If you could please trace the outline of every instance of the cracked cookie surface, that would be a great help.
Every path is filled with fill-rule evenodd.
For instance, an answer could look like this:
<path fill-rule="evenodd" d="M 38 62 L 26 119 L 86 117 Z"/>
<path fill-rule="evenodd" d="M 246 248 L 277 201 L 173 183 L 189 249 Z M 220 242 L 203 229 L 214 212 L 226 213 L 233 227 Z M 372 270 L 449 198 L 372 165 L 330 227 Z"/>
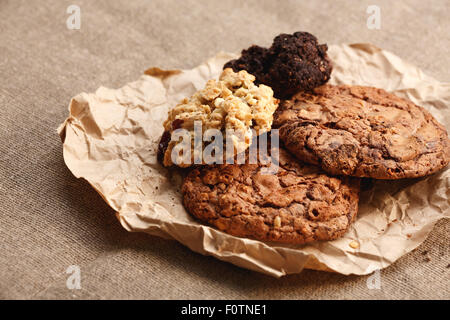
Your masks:
<path fill-rule="evenodd" d="M 280 147 L 277 170 L 270 174 L 263 174 L 262 168 L 266 168 L 271 164 L 248 164 L 248 156 L 246 164 L 201 166 L 193 169 L 184 180 L 182 188 L 184 207 L 196 218 L 232 235 L 268 241 L 297 244 L 301 244 L 319 240 L 332 240 L 341 237 L 346 231 L 357 214 L 359 193 L 359 179 L 347 177 L 330 177 L 317 167 L 302 163 L 295 159 L 284 149 Z"/>
<path fill-rule="evenodd" d="M 300 160 L 320 166 L 327 172 L 332 174 L 381 179 L 395 179 L 421 177 L 434 173 L 447 165 L 450 159 L 450 142 L 445 128 L 427 111 L 408 100 L 400 98 L 381 89 L 361 86 L 337 86 L 325 85 L 315 89 L 313 93 L 299 93 L 290 100 L 283 101 L 274 116 L 274 127 L 279 128 L 280 139 L 285 143 L 286 148 L 296 155 Z"/>

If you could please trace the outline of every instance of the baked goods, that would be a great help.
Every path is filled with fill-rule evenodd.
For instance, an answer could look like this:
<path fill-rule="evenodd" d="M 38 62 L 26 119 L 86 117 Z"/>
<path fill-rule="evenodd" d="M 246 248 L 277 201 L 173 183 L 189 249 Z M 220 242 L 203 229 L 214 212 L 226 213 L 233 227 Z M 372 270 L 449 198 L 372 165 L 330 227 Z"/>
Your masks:
<path fill-rule="evenodd" d="M 332 65 L 326 53 L 327 45 L 319 45 L 313 34 L 297 32 L 292 35 L 282 34 L 276 37 L 270 48 L 254 46 L 242 51 L 242 56 L 225 64 L 223 72 L 218 81 L 210 80 L 204 88 L 172 109 L 164 126 L 165 130 L 159 146 L 160 161 L 166 166 L 177 165 L 183 167 L 200 164 L 190 169 L 182 184 L 183 203 L 188 212 L 198 219 L 232 235 L 282 243 L 299 244 L 337 239 L 346 232 L 357 214 L 361 177 L 380 179 L 394 179 L 420 177 L 437 171 L 450 162 L 450 142 L 445 129 L 425 110 L 409 101 L 377 88 L 345 85 L 340 86 L 324 85 L 330 78 Z M 193 155 L 186 163 L 173 157 L 175 147 L 181 142 L 172 137 L 175 129 L 186 129 L 194 152 L 194 121 L 202 123 L 202 133 L 209 129 L 217 129 L 223 132 L 230 129 L 244 133 L 244 140 L 233 139 L 234 155 L 244 155 L 245 164 L 211 164 L 194 162 Z M 284 146 L 278 149 L 279 155 L 278 162 L 250 161 L 249 148 L 255 136 L 269 132 L 273 128 L 278 128 Z M 281 102 L 280 107 L 274 95 L 279 98 L 291 98 Z M 270 167 L 276 171 L 265 172 Z"/>
<path fill-rule="evenodd" d="M 224 69 L 227 68 L 232 68 L 236 72 L 241 70 L 245 70 L 251 74 L 255 76 L 255 83 L 258 84 L 262 83 L 266 84 L 270 86 L 270 83 L 267 78 L 267 72 L 269 63 L 268 58 L 268 49 L 266 48 L 255 45 L 253 45 L 247 49 L 242 50 L 241 55 L 238 59 L 236 59 L 229 61 L 224 65 Z M 278 92 L 273 93 L 278 97 Z"/>
<path fill-rule="evenodd" d="M 298 161 L 282 148 L 279 148 L 279 164 L 273 174 L 263 174 L 262 170 L 271 164 L 249 164 L 248 155 L 246 164 L 199 166 L 193 169 L 184 180 L 182 188 L 184 207 L 195 217 L 226 232 L 236 236 L 248 237 L 265 241 L 301 244 L 317 240 L 330 240 L 338 238 L 344 234 L 357 214 L 359 185 L 359 179 L 347 177 L 330 177 L 318 168 Z"/>
<path fill-rule="evenodd" d="M 218 81 L 210 79 L 206 84 L 205 88 L 197 92 L 191 97 L 186 99 L 169 111 L 168 119 L 164 123 L 164 132 L 159 144 L 158 157 L 164 166 L 170 166 L 175 164 L 181 167 L 187 167 L 194 164 L 194 122 L 198 121 L 202 126 L 200 134 L 210 129 L 216 129 L 225 132 L 225 130 L 234 130 L 232 139 L 236 153 L 244 151 L 251 143 L 253 134 L 251 128 L 258 134 L 270 131 L 273 119 L 273 114 L 278 105 L 278 100 L 274 98 L 272 89 L 265 85 L 254 85 L 255 77 L 243 70 L 236 73 L 230 68 L 223 71 Z M 187 160 L 178 155 L 177 152 L 172 152 L 174 148 L 180 141 L 171 139 L 172 134 L 175 129 L 185 129 L 190 134 L 191 156 Z"/>
<path fill-rule="evenodd" d="M 240 59 L 232 60 L 225 64 L 224 68 L 232 68 L 236 71 L 241 70 L 246 70 L 251 74 L 255 75 L 257 83 L 262 83 L 271 86 L 276 97 L 285 99 L 302 90 L 310 90 L 325 83 L 329 80 L 332 69 L 332 64 L 326 53 L 328 48 L 326 44 L 319 45 L 316 37 L 309 33 L 305 32 L 296 32 L 293 34 L 281 34 L 275 37 L 272 46 L 268 49 L 254 45 L 247 50 L 243 50 Z"/>
<path fill-rule="evenodd" d="M 369 87 L 343 85 L 339 86 L 324 85 L 314 90 L 314 94 L 302 92 L 281 104 L 274 117 L 274 127 L 280 128 L 280 139 L 285 142 L 286 148 L 296 155 L 300 160 L 321 166 L 327 173 L 381 179 L 394 179 L 420 177 L 433 173 L 447 165 L 450 159 L 450 143 L 445 128 L 436 121 L 429 112 L 407 100 L 400 98 L 381 89 Z"/>

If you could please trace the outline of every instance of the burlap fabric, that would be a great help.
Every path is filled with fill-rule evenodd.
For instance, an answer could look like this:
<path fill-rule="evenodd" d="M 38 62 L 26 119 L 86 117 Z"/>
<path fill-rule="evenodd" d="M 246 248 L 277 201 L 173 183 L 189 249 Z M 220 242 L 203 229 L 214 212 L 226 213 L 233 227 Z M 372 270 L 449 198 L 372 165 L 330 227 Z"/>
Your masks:
<path fill-rule="evenodd" d="M 273 1 L 148 1 L 144 0 L 122 1 L 34 1 L 0 0 L 0 213 L 0 299 L 54 298 L 67 299 L 82 298 L 211 299 L 242 299 L 251 298 L 274 299 L 368 298 L 373 299 L 450 298 L 449 220 L 438 223 L 424 244 L 380 273 L 381 289 L 369 289 L 366 284 L 368 277 L 346 276 L 307 270 L 298 275 L 275 279 L 194 253 L 178 243 L 142 234 L 130 234 L 121 228 L 112 211 L 87 183 L 74 178 L 63 162 L 61 143 L 55 129 L 67 117 L 67 105 L 71 97 L 82 91 L 92 92 L 101 85 L 115 88 L 135 79 L 149 66 L 160 66 L 166 68 L 192 68 L 219 51 L 237 52 L 253 43 L 269 45 L 273 37 L 280 32 L 309 31 L 326 43 L 369 42 L 391 51 L 418 66 L 441 81 L 448 81 L 450 35 L 450 25 L 447 14 L 450 9 L 448 1 Z M 66 28 L 67 7 L 73 4 L 81 7 L 81 30 L 70 30 Z M 381 30 L 369 30 L 366 25 L 368 4 L 381 7 Z M 66 284 L 69 265 L 78 265 L 81 271 L 81 290 L 69 290 Z"/>

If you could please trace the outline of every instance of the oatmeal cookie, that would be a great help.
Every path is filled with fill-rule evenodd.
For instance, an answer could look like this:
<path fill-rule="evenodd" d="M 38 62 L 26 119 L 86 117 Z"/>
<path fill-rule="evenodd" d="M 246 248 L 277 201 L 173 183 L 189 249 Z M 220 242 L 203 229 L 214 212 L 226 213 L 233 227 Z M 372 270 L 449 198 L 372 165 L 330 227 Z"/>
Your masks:
<path fill-rule="evenodd" d="M 381 89 L 361 86 L 337 86 L 325 85 L 315 89 L 313 93 L 299 93 L 290 100 L 282 102 L 274 117 L 274 127 L 279 128 L 280 139 L 285 142 L 286 148 L 296 155 L 300 160 L 321 166 L 327 173 L 381 179 L 393 179 L 422 177 L 433 173 L 446 166 L 450 159 L 450 142 L 445 128 L 437 122 L 429 112 L 408 100 L 400 98 Z"/>
<path fill-rule="evenodd" d="M 182 184 L 183 203 L 188 212 L 198 219 L 232 235 L 268 241 L 297 244 L 302 244 L 318 240 L 331 240 L 341 238 L 357 215 L 359 192 L 359 179 L 347 177 L 330 177 L 317 167 L 302 163 L 291 156 L 284 149 L 280 147 L 277 168 L 272 174 L 264 174 L 263 169 L 268 167 L 271 163 L 261 164 L 242 164 L 202 166 L 192 169 Z"/>
<path fill-rule="evenodd" d="M 332 64 L 326 53 L 328 48 L 326 44 L 319 44 L 316 37 L 309 33 L 305 32 L 297 32 L 293 34 L 281 34 L 274 38 L 272 46 L 268 49 L 254 45 L 247 50 L 243 50 L 240 59 L 232 60 L 225 64 L 224 68 L 232 68 L 236 71 L 241 70 L 246 70 L 255 76 L 257 83 L 262 83 L 271 86 L 277 98 L 287 99 L 297 92 L 304 90 L 311 90 L 325 83 L 329 80 L 332 69 Z"/>
<path fill-rule="evenodd" d="M 277 107 L 279 101 L 273 97 L 273 92 L 271 88 L 265 85 L 254 85 L 255 77 L 243 70 L 236 73 L 229 68 L 223 71 L 218 81 L 210 79 L 206 84 L 205 88 L 197 92 L 191 97 L 186 99 L 169 111 L 168 119 L 164 123 L 165 130 L 159 143 L 158 156 L 159 161 L 165 166 L 177 165 L 181 167 L 187 167 L 194 163 L 194 121 L 201 123 L 203 132 L 209 129 L 215 129 L 223 131 L 225 137 L 225 130 L 234 130 L 235 135 L 232 137 L 235 153 L 243 152 L 251 143 L 253 134 L 251 128 L 258 134 L 270 131 L 273 119 L 273 114 Z M 172 132 L 177 129 L 185 129 L 190 133 L 192 150 L 190 159 L 186 161 L 180 158 L 174 163 L 172 159 L 172 151 L 179 141 L 171 140 Z"/>

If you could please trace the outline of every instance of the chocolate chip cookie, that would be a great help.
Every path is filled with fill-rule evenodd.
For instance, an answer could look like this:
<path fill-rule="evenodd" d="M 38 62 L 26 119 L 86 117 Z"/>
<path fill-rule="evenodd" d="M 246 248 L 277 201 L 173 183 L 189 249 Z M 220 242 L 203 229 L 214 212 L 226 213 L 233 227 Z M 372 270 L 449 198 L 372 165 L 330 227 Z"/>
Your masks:
<path fill-rule="evenodd" d="M 330 177 L 317 167 L 302 163 L 291 156 L 284 149 L 280 148 L 276 170 L 269 174 L 262 170 L 277 161 L 260 164 L 242 164 L 202 166 L 193 169 L 184 180 L 182 190 L 184 205 L 188 212 L 198 219 L 232 235 L 268 241 L 297 244 L 301 244 L 319 240 L 332 240 L 341 237 L 346 231 L 357 214 L 359 191 L 359 179 L 347 177 Z"/>
<path fill-rule="evenodd" d="M 243 51 L 239 59 L 232 60 L 225 64 L 224 68 L 231 68 L 235 71 L 242 70 L 246 70 L 256 77 L 256 82 L 268 85 L 273 89 L 276 97 L 285 99 L 302 90 L 310 90 L 325 83 L 329 80 L 332 69 L 332 64 L 326 53 L 328 48 L 326 44 L 319 44 L 317 38 L 312 34 L 305 32 L 296 32 L 293 34 L 281 34 L 275 37 L 272 46 L 268 49 L 254 45 Z"/>
<path fill-rule="evenodd" d="M 377 88 L 358 86 L 337 86 L 325 85 L 315 89 L 313 93 L 299 93 L 290 100 L 282 102 L 274 117 L 274 126 L 280 129 L 280 137 L 287 149 L 296 155 L 300 160 L 317 165 L 330 174 L 345 175 L 383 179 L 395 179 L 420 177 L 434 173 L 448 164 L 450 157 L 450 143 L 446 130 L 429 112 L 409 101 Z"/>

